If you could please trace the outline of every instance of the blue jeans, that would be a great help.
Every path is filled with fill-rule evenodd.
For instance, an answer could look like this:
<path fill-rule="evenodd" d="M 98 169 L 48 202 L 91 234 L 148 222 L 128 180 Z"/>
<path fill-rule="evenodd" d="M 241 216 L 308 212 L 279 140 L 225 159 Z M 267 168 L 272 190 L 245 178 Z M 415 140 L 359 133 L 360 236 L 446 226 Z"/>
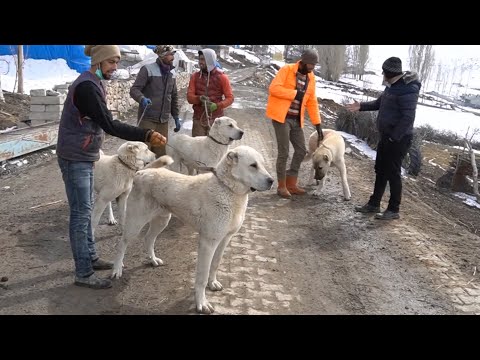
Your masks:
<path fill-rule="evenodd" d="M 93 173 L 94 163 L 90 162 L 70 161 L 57 156 L 59 165 L 61 170 L 70 209 L 69 234 L 71 247 L 75 264 L 75 272 L 77 277 L 87 277 L 94 273 L 92 266 L 92 261 L 98 260 L 92 231 L 91 220 L 93 205 L 94 183 L 94 177 Z"/>

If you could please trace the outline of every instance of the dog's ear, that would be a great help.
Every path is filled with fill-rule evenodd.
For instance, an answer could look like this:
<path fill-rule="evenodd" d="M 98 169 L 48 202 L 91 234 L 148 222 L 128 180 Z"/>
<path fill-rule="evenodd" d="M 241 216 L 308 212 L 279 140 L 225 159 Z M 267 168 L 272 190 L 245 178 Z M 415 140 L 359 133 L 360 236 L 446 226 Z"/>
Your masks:
<path fill-rule="evenodd" d="M 132 144 L 128 144 L 127 146 L 127 150 L 131 152 L 138 152 L 139 149 L 137 145 Z"/>
<path fill-rule="evenodd" d="M 238 156 L 237 152 L 233 151 L 231 151 L 227 153 L 227 163 L 230 164 L 234 164 L 238 163 Z"/>
<path fill-rule="evenodd" d="M 324 154 L 323 157 L 324 157 L 324 161 L 328 162 L 329 160 L 329 158 L 327 154 Z"/>

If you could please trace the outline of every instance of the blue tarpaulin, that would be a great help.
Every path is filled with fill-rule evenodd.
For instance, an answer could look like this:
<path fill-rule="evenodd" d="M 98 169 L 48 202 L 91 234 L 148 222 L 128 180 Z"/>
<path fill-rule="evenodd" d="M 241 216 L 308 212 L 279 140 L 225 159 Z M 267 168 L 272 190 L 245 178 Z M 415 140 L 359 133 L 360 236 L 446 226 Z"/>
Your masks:
<path fill-rule="evenodd" d="M 90 67 L 90 58 L 84 54 L 84 45 L 23 45 L 24 59 L 41 59 L 50 60 L 62 58 L 66 61 L 68 66 L 80 73 L 89 69 Z M 0 45 L 0 56 L 5 55 L 17 55 L 18 45 Z"/>

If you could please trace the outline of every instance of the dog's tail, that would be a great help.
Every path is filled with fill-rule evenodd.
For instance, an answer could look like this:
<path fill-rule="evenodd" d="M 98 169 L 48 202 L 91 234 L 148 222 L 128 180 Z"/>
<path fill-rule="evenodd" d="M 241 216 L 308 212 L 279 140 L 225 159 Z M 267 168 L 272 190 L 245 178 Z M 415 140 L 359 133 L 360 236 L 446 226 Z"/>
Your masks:
<path fill-rule="evenodd" d="M 174 161 L 171 156 L 167 155 L 163 155 L 154 161 L 145 166 L 144 169 L 153 168 L 160 168 L 169 165 L 171 165 Z"/>

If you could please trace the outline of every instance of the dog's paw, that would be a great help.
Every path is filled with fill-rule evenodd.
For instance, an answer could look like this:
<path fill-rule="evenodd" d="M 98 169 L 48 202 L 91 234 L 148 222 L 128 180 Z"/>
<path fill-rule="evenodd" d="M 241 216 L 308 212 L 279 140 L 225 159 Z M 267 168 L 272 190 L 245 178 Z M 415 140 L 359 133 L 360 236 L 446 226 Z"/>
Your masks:
<path fill-rule="evenodd" d="M 204 314 L 212 314 L 215 310 L 213 306 L 205 299 L 204 300 L 204 301 L 196 305 L 197 311 L 198 312 Z"/>
<path fill-rule="evenodd" d="M 312 195 L 317 197 L 321 196 L 321 191 L 317 190 L 316 190 L 314 191 L 313 191 Z"/>
<path fill-rule="evenodd" d="M 118 223 L 116 219 L 114 218 L 109 218 L 108 223 L 108 225 L 113 225 L 111 226 L 116 225 L 118 224 Z"/>
<path fill-rule="evenodd" d="M 110 277 L 112 278 L 110 279 L 115 279 L 115 278 L 119 279 L 122 275 L 123 267 L 123 263 L 118 264 L 116 263 L 115 262 L 112 273 Z"/>
<path fill-rule="evenodd" d="M 223 290 L 223 285 L 217 280 L 213 281 L 210 281 L 208 284 L 209 289 L 212 291 L 219 291 Z"/>
<path fill-rule="evenodd" d="M 154 267 L 156 267 L 160 266 L 164 264 L 162 260 L 161 259 L 154 256 L 152 257 L 149 258 L 149 259 L 151 263 Z"/>

